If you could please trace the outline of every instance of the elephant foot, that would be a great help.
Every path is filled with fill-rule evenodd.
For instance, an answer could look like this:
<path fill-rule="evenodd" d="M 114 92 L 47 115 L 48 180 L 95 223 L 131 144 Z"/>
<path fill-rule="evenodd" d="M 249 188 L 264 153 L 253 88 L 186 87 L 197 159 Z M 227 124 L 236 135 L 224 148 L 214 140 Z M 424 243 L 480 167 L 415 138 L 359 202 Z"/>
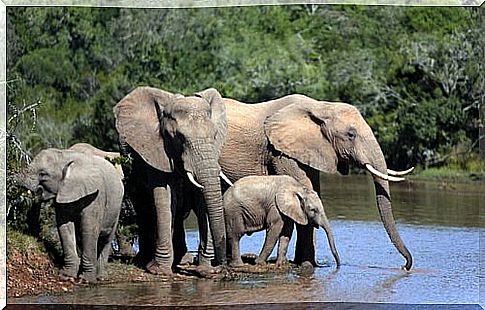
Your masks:
<path fill-rule="evenodd" d="M 204 255 L 198 255 L 197 259 L 196 264 L 200 266 L 206 266 L 211 267 L 212 265 L 213 258 L 207 257 L 202 256 Z"/>
<path fill-rule="evenodd" d="M 75 282 L 76 278 L 74 277 L 65 275 L 61 273 L 59 273 L 59 277 L 61 281 L 64 281 Z"/>
<path fill-rule="evenodd" d="M 98 282 L 102 282 L 106 281 L 108 277 L 108 273 L 105 271 L 98 273 L 97 278 Z"/>
<path fill-rule="evenodd" d="M 202 265 L 197 267 L 195 271 L 197 272 L 200 277 L 205 278 L 215 278 L 217 279 L 228 278 L 230 274 L 230 272 L 227 266 L 228 265 L 222 265 L 214 267 L 209 266 L 205 265 Z"/>
<path fill-rule="evenodd" d="M 241 267 L 245 264 L 244 263 L 241 259 L 237 260 L 231 260 L 229 264 L 229 266 L 233 268 Z"/>
<path fill-rule="evenodd" d="M 98 280 L 98 279 L 95 273 L 89 272 L 85 272 L 80 275 L 78 280 L 78 284 L 96 284 Z"/>
<path fill-rule="evenodd" d="M 59 272 L 59 277 L 64 281 L 71 281 L 73 282 L 77 277 L 78 273 L 77 268 L 62 268 Z"/>
<path fill-rule="evenodd" d="M 289 263 L 288 259 L 286 257 L 282 259 L 277 259 L 276 264 L 277 267 L 280 267 L 288 265 Z"/>
<path fill-rule="evenodd" d="M 171 267 L 167 267 L 166 265 L 158 263 L 156 260 L 152 260 L 146 265 L 146 269 L 149 273 L 157 275 L 170 276 L 174 275 L 173 274 L 172 269 Z"/>

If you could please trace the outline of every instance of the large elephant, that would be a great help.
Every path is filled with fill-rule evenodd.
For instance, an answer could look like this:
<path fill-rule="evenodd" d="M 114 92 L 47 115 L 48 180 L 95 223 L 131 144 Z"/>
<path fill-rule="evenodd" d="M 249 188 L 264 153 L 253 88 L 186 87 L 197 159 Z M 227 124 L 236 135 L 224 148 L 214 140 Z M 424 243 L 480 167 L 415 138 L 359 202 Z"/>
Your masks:
<path fill-rule="evenodd" d="M 373 174 L 377 206 L 384 226 L 391 241 L 406 260 L 405 268 L 409 270 L 412 265 L 412 257 L 398 233 L 392 212 L 389 182 L 403 180 L 398 176 L 410 171 L 399 172 L 388 170 L 383 153 L 371 129 L 357 109 L 350 104 L 318 101 L 303 95 L 290 95 L 278 99 L 256 104 L 246 104 L 230 99 L 224 99 L 228 124 L 227 138 L 219 161 L 223 171 L 232 182 L 249 175 L 262 175 L 285 174 L 290 175 L 302 184 L 320 193 L 319 172 L 347 174 L 350 163 L 363 167 Z M 315 264 L 315 256 L 313 240 L 313 228 L 306 226 L 297 226 L 298 235 L 295 258 L 296 263 L 309 261 Z"/>
<path fill-rule="evenodd" d="M 199 255 L 199 264 L 209 264 L 215 250 L 216 263 L 224 265 L 226 260 L 225 223 L 223 213 L 220 177 L 221 170 L 218 160 L 225 139 L 227 127 L 224 104 L 220 95 L 215 89 L 207 89 L 193 96 L 184 96 L 149 87 L 138 87 L 121 100 L 115 107 L 116 126 L 122 146 L 127 146 L 133 156 L 132 173 L 128 180 L 128 187 L 133 189 L 130 195 L 139 220 L 140 261 L 151 273 L 172 274 L 172 269 L 180 260 L 186 251 L 183 221 L 190 209 L 194 209 L 198 219 L 200 236 Z M 211 233 L 214 241 L 212 249 Z"/>
<path fill-rule="evenodd" d="M 64 255 L 64 265 L 60 272 L 63 277 L 74 278 L 79 275 L 81 279 L 93 283 L 106 276 L 105 268 L 111 249 L 111 242 L 115 234 L 124 191 L 121 177 L 112 164 L 98 156 L 67 150 L 51 149 L 42 150 L 19 176 L 20 182 L 31 191 L 36 193 L 43 201 L 55 199 L 56 222 Z M 77 247 L 81 249 L 81 260 L 78 258 Z"/>
<path fill-rule="evenodd" d="M 338 267 L 340 262 L 333 235 L 320 198 L 316 192 L 304 186 L 293 178 L 286 175 L 278 176 L 249 176 L 238 180 L 227 190 L 223 196 L 224 209 L 226 222 L 226 230 L 232 266 L 242 266 L 242 260 L 240 256 L 239 245 L 240 238 L 245 234 L 249 234 L 266 229 L 266 236 L 264 245 L 259 256 L 256 260 L 257 264 L 265 263 L 279 239 L 277 259 L 276 264 L 280 265 L 285 262 L 289 242 L 291 238 L 295 222 L 301 225 L 309 224 L 323 228 L 327 235 L 329 245 Z"/>

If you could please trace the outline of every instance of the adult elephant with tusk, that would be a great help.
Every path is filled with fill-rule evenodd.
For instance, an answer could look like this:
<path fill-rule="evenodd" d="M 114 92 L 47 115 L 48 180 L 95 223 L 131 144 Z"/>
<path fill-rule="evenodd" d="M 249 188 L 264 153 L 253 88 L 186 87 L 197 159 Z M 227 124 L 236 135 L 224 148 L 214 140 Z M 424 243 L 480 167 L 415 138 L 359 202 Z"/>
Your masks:
<path fill-rule="evenodd" d="M 227 114 L 228 128 L 226 140 L 219 162 L 225 174 L 234 182 L 243 177 L 251 175 L 290 175 L 303 185 L 313 189 L 320 194 L 319 172 L 348 174 L 350 163 L 366 169 L 373 175 L 377 206 L 386 231 L 391 241 L 406 260 L 405 268 L 409 270 L 412 265 L 412 256 L 398 233 L 392 211 L 389 183 L 404 180 L 402 176 L 412 171 L 412 168 L 405 171 L 395 171 L 388 169 L 381 149 L 371 129 L 357 109 L 349 104 L 320 101 L 301 95 L 291 95 L 258 104 L 246 104 L 230 99 L 224 99 Z M 309 226 L 297 226 L 298 233 L 295 257 L 297 263 L 309 261 L 315 264 L 315 256 L 313 240 L 313 228 Z"/>
<path fill-rule="evenodd" d="M 139 260 L 151 273 L 171 274 L 173 266 L 178 263 L 186 252 L 183 222 L 190 209 L 194 209 L 198 219 L 200 236 L 199 257 L 199 264 L 209 264 L 214 254 L 218 264 L 226 264 L 226 242 L 220 179 L 221 171 L 218 160 L 225 139 L 227 127 L 224 102 L 216 89 L 207 89 L 193 96 L 184 96 L 149 87 L 139 87 L 132 91 L 115 106 L 116 127 L 123 147 L 130 150 L 133 157 L 132 172 L 127 181 L 131 197 L 138 217 L 140 251 L 138 255 Z"/>

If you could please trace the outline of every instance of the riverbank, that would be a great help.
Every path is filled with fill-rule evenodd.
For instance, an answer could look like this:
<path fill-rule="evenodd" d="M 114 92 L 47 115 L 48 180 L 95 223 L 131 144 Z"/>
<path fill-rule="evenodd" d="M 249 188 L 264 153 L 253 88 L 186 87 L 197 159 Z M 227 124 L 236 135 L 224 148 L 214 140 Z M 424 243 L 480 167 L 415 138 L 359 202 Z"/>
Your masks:
<path fill-rule="evenodd" d="M 49 294 L 72 291 L 75 283 L 61 280 L 58 276 L 58 271 L 55 267 L 52 259 L 47 253 L 42 244 L 37 241 L 34 237 L 28 236 L 16 231 L 8 230 L 7 233 L 7 297 L 18 297 L 26 295 L 30 295 Z"/>
<path fill-rule="evenodd" d="M 437 181 L 442 182 L 456 183 L 485 182 L 485 172 L 482 168 L 482 171 L 469 171 L 453 169 L 445 167 L 441 168 L 429 168 L 425 170 L 420 170 L 405 177 L 408 179 L 418 181 L 422 180 L 427 181 Z"/>
<path fill-rule="evenodd" d="M 72 292 L 79 288 L 89 286 L 89 284 L 77 283 L 73 281 L 64 280 L 59 277 L 59 268 L 39 240 L 33 237 L 8 229 L 7 236 L 7 298 L 13 298 L 27 296 L 36 296 L 57 295 Z M 275 273 L 287 272 L 293 269 L 303 273 L 312 273 L 314 269 L 306 265 L 298 268 L 294 265 L 290 264 L 278 267 L 274 264 L 268 264 L 264 266 L 255 266 L 253 261 L 255 257 L 251 256 L 243 256 L 243 260 L 251 263 L 240 268 L 227 270 L 220 273 L 213 273 L 209 270 L 196 268 L 188 259 L 172 277 L 150 274 L 143 269 L 139 268 L 123 259 L 112 256 L 107 268 L 108 278 L 98 283 L 98 285 L 121 283 L 152 282 L 174 282 L 187 281 L 201 278 L 218 279 L 227 279 L 231 280 L 244 278 L 248 274 L 266 273 L 270 272 Z"/>
<path fill-rule="evenodd" d="M 48 295 L 71 292 L 77 287 L 81 285 L 72 281 L 64 280 L 59 277 L 59 269 L 52 256 L 48 254 L 42 243 L 35 238 L 13 230 L 7 230 L 7 297 L 14 297 L 42 295 Z M 148 281 L 150 277 L 155 277 L 132 265 L 124 264 L 117 262 L 110 262 L 108 265 L 109 283 L 128 281 Z"/>

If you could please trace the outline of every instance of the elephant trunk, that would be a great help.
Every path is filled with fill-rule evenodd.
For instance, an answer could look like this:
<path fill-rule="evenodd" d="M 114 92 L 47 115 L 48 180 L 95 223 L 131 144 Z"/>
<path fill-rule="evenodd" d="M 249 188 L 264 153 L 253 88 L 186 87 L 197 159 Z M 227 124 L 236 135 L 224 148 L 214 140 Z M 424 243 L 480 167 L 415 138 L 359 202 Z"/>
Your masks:
<path fill-rule="evenodd" d="M 373 177 L 376 195 L 376 201 L 380 216 L 386 231 L 391 241 L 397 249 L 406 260 L 405 269 L 409 271 L 412 266 L 412 256 L 402 240 L 397 230 L 395 220 L 393 216 L 390 192 L 389 187 L 389 181 L 377 176 L 373 173 Z M 383 173 L 387 171 L 387 167 L 384 156 L 379 146 L 377 141 L 373 141 L 372 146 L 373 147 L 367 148 L 373 151 L 365 157 L 373 159 L 363 163 L 366 164 L 370 164 L 377 170 Z"/>
<path fill-rule="evenodd" d="M 225 264 L 226 260 L 226 239 L 225 222 L 223 210 L 221 187 L 219 176 L 220 170 L 217 160 L 214 156 L 215 152 L 213 147 L 209 144 L 205 143 L 201 143 L 193 146 L 195 153 L 197 153 L 193 168 L 197 181 L 203 188 L 201 189 L 205 202 L 209 221 L 209 225 L 213 241 L 215 252 L 215 257 L 218 264 Z"/>
<path fill-rule="evenodd" d="M 388 181 L 381 179 L 377 177 L 374 177 L 374 182 L 376 194 L 376 199 L 377 205 L 381 219 L 383 223 L 387 233 L 391 241 L 397 249 L 406 260 L 405 269 L 410 270 L 412 266 L 412 258 L 411 254 L 405 245 L 400 236 L 397 230 L 395 221 L 393 216 L 391 204 L 391 200 Z"/>
<path fill-rule="evenodd" d="M 338 269 L 340 265 L 340 260 L 339 255 L 336 248 L 333 233 L 329 223 L 328 218 L 324 215 L 322 215 L 320 221 L 319 226 L 323 228 L 327 236 L 329 246 L 334 257 L 337 267 Z"/>

